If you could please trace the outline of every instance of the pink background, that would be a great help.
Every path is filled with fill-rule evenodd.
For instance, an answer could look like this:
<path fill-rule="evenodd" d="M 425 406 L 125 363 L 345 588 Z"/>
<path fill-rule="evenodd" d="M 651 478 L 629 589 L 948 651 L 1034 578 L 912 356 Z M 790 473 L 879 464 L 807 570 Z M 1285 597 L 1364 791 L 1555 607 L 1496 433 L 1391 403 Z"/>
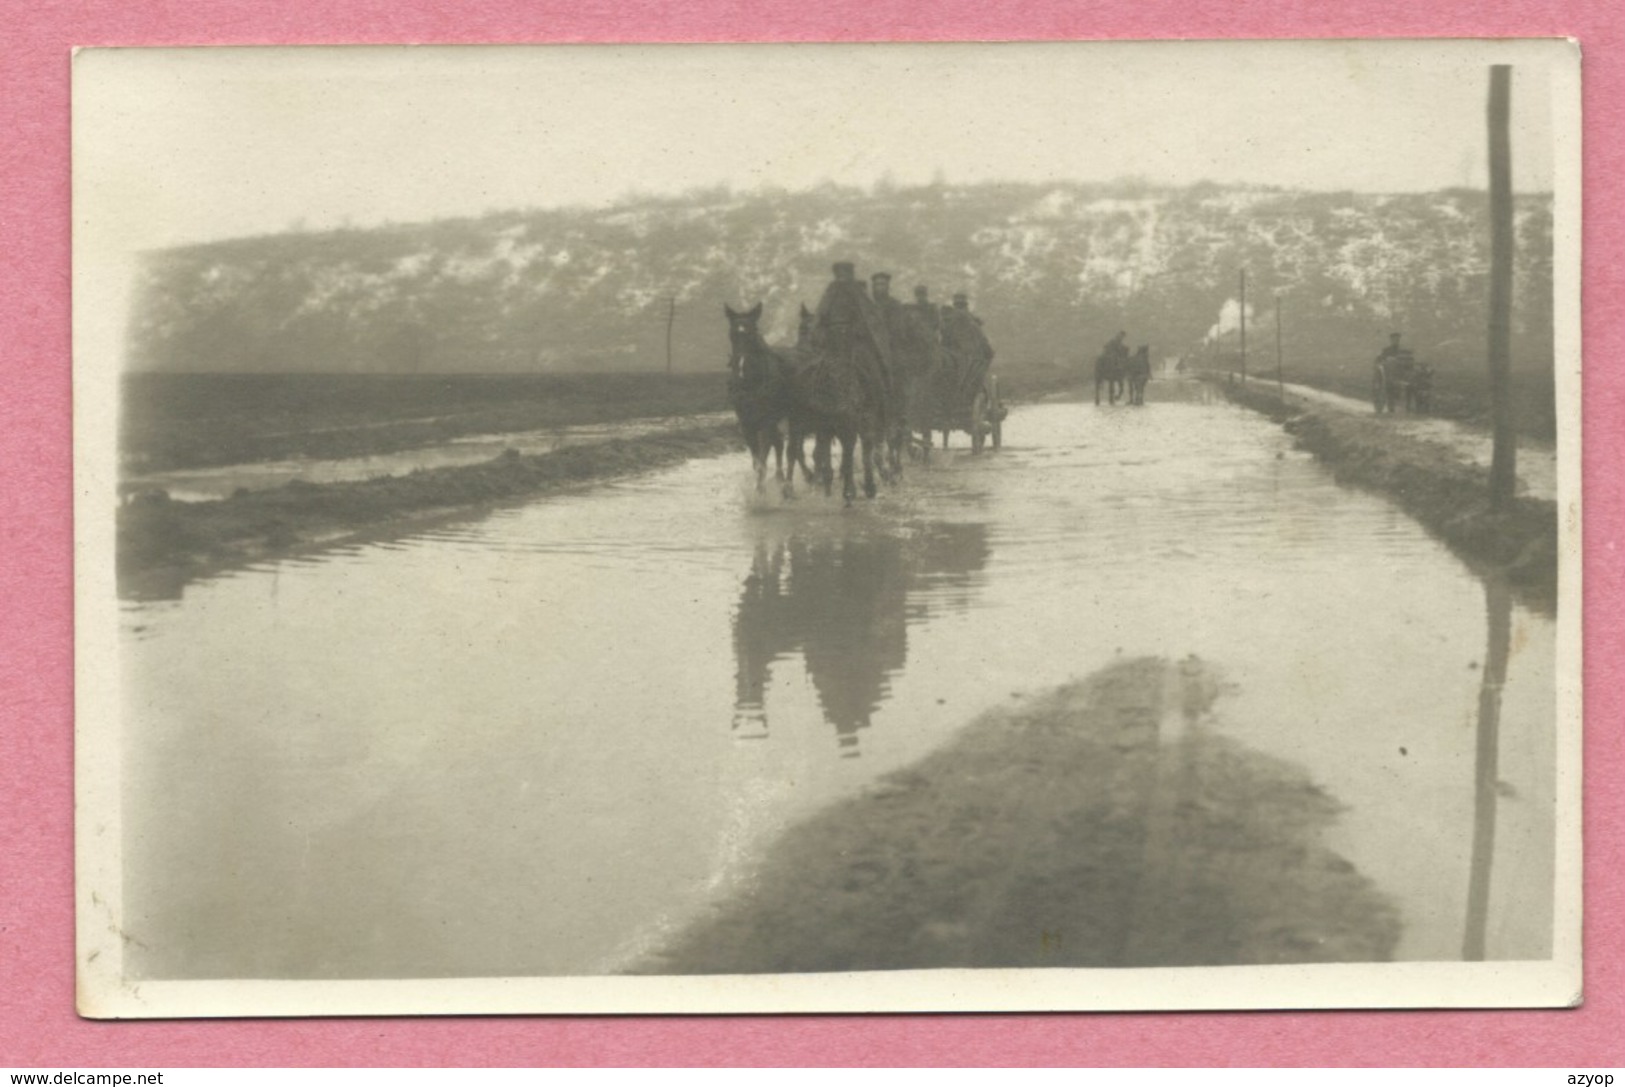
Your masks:
<path fill-rule="evenodd" d="M 1104 0 L 1083 4 L 943 0 L 914 5 L 878 0 L 694 0 L 682 5 L 623 0 L 515 3 L 510 0 L 215 0 L 203 5 L 144 0 L 16 0 L 0 34 L 0 265 L 0 592 L 5 618 L 0 643 L 0 1066 L 814 1064 L 1209 1065 L 1459 1065 L 1588 1067 L 1625 1065 L 1621 818 L 1622 734 L 1620 574 L 1622 416 L 1625 309 L 1621 112 L 1625 107 L 1625 6 L 1616 1 L 1347 0 L 1326 6 L 1299 0 L 1252 6 L 1214 0 Z M 1587 714 L 1586 763 L 1586 1007 L 1573 1011 L 960 1016 L 389 1019 L 95 1023 L 73 1013 L 71 490 L 69 263 L 69 48 L 76 45 L 458 42 L 997 39 L 1322 36 L 1553 36 L 1576 36 L 1584 49 L 1586 263 L 1584 271 Z"/>

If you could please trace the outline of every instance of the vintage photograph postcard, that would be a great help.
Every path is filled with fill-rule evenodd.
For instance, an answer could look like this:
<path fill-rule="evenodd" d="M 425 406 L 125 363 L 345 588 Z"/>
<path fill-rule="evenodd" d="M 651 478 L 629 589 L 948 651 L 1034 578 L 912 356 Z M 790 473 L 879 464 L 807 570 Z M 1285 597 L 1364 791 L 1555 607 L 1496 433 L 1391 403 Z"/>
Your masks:
<path fill-rule="evenodd" d="M 73 64 L 79 1011 L 93 1018 L 428 1013 L 662 1013 L 1563 1006 L 1580 1001 L 1579 53 L 1572 41 L 1391 41 L 85 49 Z"/>

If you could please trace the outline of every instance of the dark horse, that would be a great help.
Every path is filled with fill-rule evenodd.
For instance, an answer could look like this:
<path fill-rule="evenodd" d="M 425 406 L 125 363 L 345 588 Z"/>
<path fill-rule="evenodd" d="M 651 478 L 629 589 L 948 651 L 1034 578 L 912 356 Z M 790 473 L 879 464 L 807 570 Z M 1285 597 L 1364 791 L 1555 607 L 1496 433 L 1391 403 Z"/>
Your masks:
<path fill-rule="evenodd" d="M 807 470 L 801 447 L 806 434 L 815 434 L 814 466 L 827 495 L 833 487 L 832 442 L 841 443 L 843 496 L 849 506 L 856 495 L 854 454 L 862 458 L 865 496 L 876 496 L 875 471 L 885 440 L 886 409 L 870 389 L 854 359 L 817 351 L 811 344 L 815 316 L 802 305 L 799 341 L 789 372 L 791 403 L 789 417 L 790 458 Z"/>
<path fill-rule="evenodd" d="M 1141 345 L 1127 363 L 1126 373 L 1128 385 L 1128 403 L 1132 405 L 1143 405 L 1145 389 L 1150 379 L 1151 371 L 1148 345 Z"/>
<path fill-rule="evenodd" d="M 1108 348 L 1095 361 L 1095 404 L 1100 405 L 1102 386 L 1107 389 L 1110 404 L 1115 404 L 1120 397 L 1124 395 L 1127 364 L 1126 352 L 1117 352 Z"/>
<path fill-rule="evenodd" d="M 740 314 L 725 304 L 724 308 L 729 324 L 730 347 L 728 395 L 739 422 L 741 433 L 750 452 L 756 473 L 758 493 L 764 491 L 769 451 L 773 455 L 775 474 L 788 496 L 793 479 L 793 465 L 788 479 L 783 467 L 784 425 L 792 410 L 790 363 L 764 341 L 758 325 L 763 306 L 759 303 L 749 311 Z"/>

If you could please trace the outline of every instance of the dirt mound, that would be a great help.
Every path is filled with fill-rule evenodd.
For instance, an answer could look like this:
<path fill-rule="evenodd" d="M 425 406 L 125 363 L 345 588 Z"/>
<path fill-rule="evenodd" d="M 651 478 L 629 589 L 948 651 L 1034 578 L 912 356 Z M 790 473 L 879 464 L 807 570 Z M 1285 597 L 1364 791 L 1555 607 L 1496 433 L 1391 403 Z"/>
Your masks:
<path fill-rule="evenodd" d="M 745 893 L 697 923 L 639 970 L 650 973 L 749 973 L 957 967 L 1111 967 L 1383 960 L 1391 955 L 1400 931 L 1396 911 L 1368 880 L 1317 840 L 1340 808 L 1299 769 L 1218 735 L 1210 711 L 1222 684 L 1202 662 L 1143 659 L 1117 665 L 1018 708 L 975 721 L 956 743 L 785 833 Z"/>

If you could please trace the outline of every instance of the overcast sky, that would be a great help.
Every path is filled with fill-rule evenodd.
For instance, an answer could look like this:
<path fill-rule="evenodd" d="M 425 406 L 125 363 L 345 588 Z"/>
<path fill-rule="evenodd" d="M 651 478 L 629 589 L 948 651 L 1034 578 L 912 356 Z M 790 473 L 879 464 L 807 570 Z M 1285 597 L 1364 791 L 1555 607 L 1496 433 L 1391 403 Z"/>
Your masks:
<path fill-rule="evenodd" d="M 1546 70 L 1557 45 L 1270 43 L 891 46 L 732 46 L 111 50 L 81 52 L 75 67 L 75 172 L 80 188 L 127 212 L 116 229 L 136 249 L 307 227 L 426 220 L 503 208 L 607 203 L 634 190 L 667 194 L 726 181 L 738 188 L 894 181 L 1099 180 L 1131 175 L 1178 185 L 1206 179 L 1325 189 L 1412 191 L 1484 183 L 1484 103 L 1489 59 L 1515 60 L 1515 172 L 1520 190 L 1550 189 L 1551 94 Z"/>
<path fill-rule="evenodd" d="M 1417 191 L 1484 183 L 1486 64 L 1514 64 L 1514 182 L 1523 192 L 1552 189 L 1553 104 L 1577 110 L 1577 66 L 1561 42 L 1455 42 L 1183 43 L 106 49 L 81 51 L 74 60 L 73 113 L 75 355 L 90 363 L 121 358 L 135 253 L 167 246 L 280 231 L 423 221 L 500 209 L 606 204 L 634 192 L 669 195 L 698 187 L 894 183 L 1107 180 L 1131 175 L 1170 185 L 1212 180 L 1328 190 Z"/>

